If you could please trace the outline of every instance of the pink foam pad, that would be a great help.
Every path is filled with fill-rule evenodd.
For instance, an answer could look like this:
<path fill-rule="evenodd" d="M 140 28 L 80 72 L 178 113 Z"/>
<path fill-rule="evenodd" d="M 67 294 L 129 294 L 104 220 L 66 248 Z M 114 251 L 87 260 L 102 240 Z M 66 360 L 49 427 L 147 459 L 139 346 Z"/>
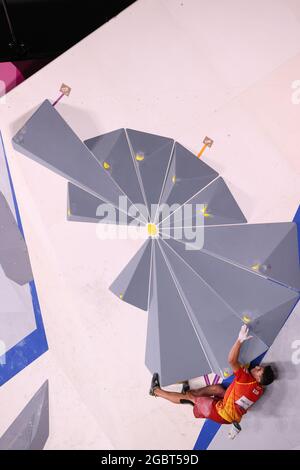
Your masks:
<path fill-rule="evenodd" d="M 0 96 L 2 96 L 6 93 L 8 92 L 24 80 L 24 78 L 21 72 L 12 63 L 8 62 L 3 62 L 5 63 L 0 63 Z"/>

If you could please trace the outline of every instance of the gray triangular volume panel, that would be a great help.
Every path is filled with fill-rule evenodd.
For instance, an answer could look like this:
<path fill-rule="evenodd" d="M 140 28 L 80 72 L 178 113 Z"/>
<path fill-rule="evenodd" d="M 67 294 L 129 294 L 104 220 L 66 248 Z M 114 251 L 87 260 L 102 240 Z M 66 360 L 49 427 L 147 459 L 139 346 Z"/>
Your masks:
<path fill-rule="evenodd" d="M 148 219 L 147 211 L 145 207 L 145 203 L 139 181 L 136 168 L 126 136 L 125 129 L 119 129 L 112 132 L 89 139 L 84 142 L 99 162 L 106 170 L 112 179 L 118 186 L 132 203 L 133 205 L 137 205 L 140 212 L 147 221 Z"/>
<path fill-rule="evenodd" d="M 159 372 L 162 386 L 173 384 L 194 377 L 198 377 L 202 373 L 208 373 L 212 371 L 204 353 L 191 320 L 187 312 L 184 304 L 156 239 L 154 242 L 154 251 L 152 275 L 151 280 L 151 296 L 148 320 L 146 355 L 146 365 L 152 373 Z"/>
<path fill-rule="evenodd" d="M 223 178 L 219 177 L 213 181 L 206 187 L 189 200 L 188 204 L 183 206 L 182 211 L 178 211 L 163 222 L 162 227 L 174 226 L 185 226 L 214 225 L 229 224 L 246 223 L 247 221 L 245 217 L 230 191 Z"/>
<path fill-rule="evenodd" d="M 278 333 L 284 325 L 290 314 L 294 308 L 299 299 L 299 297 L 295 295 L 294 297 L 275 308 L 271 311 L 267 312 L 263 315 L 254 320 L 251 325 L 251 331 L 257 335 L 269 346 L 273 343 Z"/>
<path fill-rule="evenodd" d="M 145 242 L 137 253 L 129 262 L 110 287 L 110 290 L 122 300 L 144 310 L 148 310 L 149 281 L 150 275 L 151 254 L 152 248 L 152 239 L 145 240 Z"/>
<path fill-rule="evenodd" d="M 232 313 L 251 325 L 255 320 L 268 312 L 270 315 L 278 308 L 282 309 L 280 315 L 284 320 L 291 311 L 287 311 L 290 302 L 296 301 L 299 296 L 297 292 L 249 271 L 217 258 L 200 251 L 192 251 L 186 250 L 183 243 L 173 240 L 164 240 L 198 275 L 232 311 Z M 274 338 L 278 333 L 278 322 L 270 325 Z"/>
<path fill-rule="evenodd" d="M 297 225 L 293 222 L 285 223 L 251 224 L 221 227 L 210 227 L 205 230 L 204 237 L 204 249 L 213 254 L 245 267 L 259 274 L 282 283 L 299 291 L 300 289 L 300 268 L 298 260 Z"/>
<path fill-rule="evenodd" d="M 166 204 L 169 206 L 176 204 L 181 205 L 188 201 L 193 196 L 206 186 L 218 176 L 217 172 L 202 161 L 176 141 L 171 164 L 168 173 L 161 201 L 162 204 Z"/>
<path fill-rule="evenodd" d="M 2 192 L 0 192 L 0 263 L 6 276 L 11 280 L 20 285 L 23 285 L 33 280 L 33 276 L 26 244 L 16 222 L 13 214 Z"/>
<path fill-rule="evenodd" d="M 73 221 L 97 223 L 101 223 L 122 225 L 135 224 L 134 220 L 125 213 L 120 211 L 112 205 L 89 193 L 75 185 L 69 182 L 68 185 L 68 200 L 67 204 L 68 206 L 67 213 L 69 221 Z"/>
<path fill-rule="evenodd" d="M 119 196 L 124 194 L 114 184 L 110 177 L 96 159 L 86 146 L 79 138 L 51 104 L 49 100 L 45 100 L 13 138 L 12 141 L 13 147 L 21 153 L 43 165 L 86 190 L 96 195 L 118 207 L 119 201 Z"/>
<path fill-rule="evenodd" d="M 48 381 L 46 381 L 29 402 L 10 426 L 0 439 L 0 450 L 42 450 L 44 447 L 49 436 L 49 400 Z"/>
<path fill-rule="evenodd" d="M 152 211 L 154 214 L 151 214 L 151 205 L 158 205 L 161 196 L 164 182 L 171 157 L 174 141 L 172 139 L 148 133 L 138 131 L 130 129 L 126 129 L 132 151 L 140 177 L 146 200 L 149 213 L 152 217 L 152 221 L 156 211 Z"/>
<path fill-rule="evenodd" d="M 173 272 L 178 282 L 179 289 L 192 316 L 203 345 L 211 364 L 213 372 L 223 376 L 228 366 L 227 356 L 237 337 L 243 322 L 241 319 L 234 315 L 232 311 L 200 277 L 163 241 L 161 245 L 167 257 Z M 253 338 L 251 342 L 251 357 L 244 357 L 245 362 L 250 362 L 254 358 L 266 351 L 266 345 L 258 338 Z M 200 370 L 198 375 L 205 375 L 205 371 Z M 186 352 L 182 350 L 182 356 Z"/>

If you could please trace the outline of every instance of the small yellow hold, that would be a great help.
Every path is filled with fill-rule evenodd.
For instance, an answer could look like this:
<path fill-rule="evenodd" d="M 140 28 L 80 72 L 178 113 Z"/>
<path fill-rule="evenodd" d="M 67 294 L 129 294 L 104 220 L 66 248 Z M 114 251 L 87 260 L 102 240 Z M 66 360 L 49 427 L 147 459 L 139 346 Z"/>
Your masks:
<path fill-rule="evenodd" d="M 143 161 L 145 157 L 144 156 L 143 154 L 136 154 L 136 157 L 135 157 L 137 161 Z"/>
<path fill-rule="evenodd" d="M 247 315 L 244 315 L 243 318 L 243 322 L 247 324 L 251 322 L 251 317 Z"/>
<path fill-rule="evenodd" d="M 104 169 L 108 170 L 109 168 L 110 170 L 110 164 L 107 162 L 103 162 L 103 165 Z"/>
<path fill-rule="evenodd" d="M 71 216 L 71 212 L 69 208 L 68 207 L 67 214 L 69 218 Z"/>
<path fill-rule="evenodd" d="M 257 271 L 259 271 L 260 267 L 260 265 L 261 264 L 257 263 L 251 266 L 252 270 Z"/>
<path fill-rule="evenodd" d="M 152 237 L 155 237 L 157 234 L 157 228 L 155 224 L 149 223 L 147 226 L 148 235 Z"/>
<path fill-rule="evenodd" d="M 174 185 L 176 182 L 176 177 L 175 174 L 172 178 L 172 181 Z"/>
<path fill-rule="evenodd" d="M 120 299 L 123 299 L 123 294 L 122 293 L 119 295 Z"/>
<path fill-rule="evenodd" d="M 229 377 L 231 375 L 229 371 L 227 370 L 226 369 L 223 373 L 224 377 Z"/>
<path fill-rule="evenodd" d="M 212 215 L 207 212 L 208 208 L 207 204 L 206 206 L 205 204 L 204 206 L 201 210 L 201 211 L 205 218 L 206 217 L 212 217 L 210 216 Z"/>

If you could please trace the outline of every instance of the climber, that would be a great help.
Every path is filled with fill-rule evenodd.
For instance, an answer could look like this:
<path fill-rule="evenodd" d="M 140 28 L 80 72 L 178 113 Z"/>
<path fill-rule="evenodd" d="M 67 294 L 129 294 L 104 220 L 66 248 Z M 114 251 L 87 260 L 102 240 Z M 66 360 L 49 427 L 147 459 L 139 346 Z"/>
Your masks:
<path fill-rule="evenodd" d="M 228 357 L 228 361 L 235 376 L 233 381 L 226 391 L 221 384 L 211 385 L 199 389 L 191 390 L 186 382 L 181 393 L 173 392 L 169 392 L 161 389 L 158 374 L 154 374 L 151 382 L 150 395 L 166 399 L 176 404 L 192 404 L 195 418 L 208 418 L 222 424 L 228 424 L 235 423 L 238 427 L 242 417 L 248 410 L 262 395 L 265 387 L 273 382 L 274 378 L 273 368 L 269 365 L 253 367 L 249 370 L 241 365 L 238 361 L 240 351 L 242 343 L 252 338 L 249 334 L 249 328 L 244 324 L 241 329 L 237 340 L 231 350 Z"/>

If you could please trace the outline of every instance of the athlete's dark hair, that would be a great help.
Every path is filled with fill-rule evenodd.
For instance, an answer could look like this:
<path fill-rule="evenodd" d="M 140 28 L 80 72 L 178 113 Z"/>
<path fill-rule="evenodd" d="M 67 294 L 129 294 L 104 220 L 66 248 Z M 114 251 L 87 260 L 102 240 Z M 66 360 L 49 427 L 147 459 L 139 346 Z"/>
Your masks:
<path fill-rule="evenodd" d="M 271 366 L 269 365 L 268 365 L 264 367 L 264 370 L 260 380 L 260 384 L 264 386 L 266 386 L 270 384 L 274 381 L 275 375 L 274 377 L 274 372 Z"/>

